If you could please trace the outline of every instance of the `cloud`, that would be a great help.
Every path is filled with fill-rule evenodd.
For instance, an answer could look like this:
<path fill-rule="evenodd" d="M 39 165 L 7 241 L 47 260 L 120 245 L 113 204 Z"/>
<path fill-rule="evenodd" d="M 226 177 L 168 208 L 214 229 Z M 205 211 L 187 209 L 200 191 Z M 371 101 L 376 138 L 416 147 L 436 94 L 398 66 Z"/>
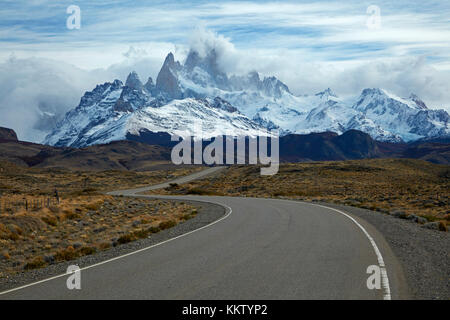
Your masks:
<path fill-rule="evenodd" d="M 16 129 L 20 139 L 31 141 L 39 141 L 42 137 L 44 131 L 49 129 L 52 124 L 50 115 L 55 115 L 58 120 L 69 109 L 77 105 L 84 87 L 91 86 L 101 78 L 71 65 L 46 59 L 31 58 L 27 59 L 18 59 L 13 56 L 0 65 L 0 115 L 0 125 Z"/>
<path fill-rule="evenodd" d="M 203 55 L 209 50 L 214 49 L 218 52 L 219 63 L 225 72 L 235 74 L 243 74 L 255 70 L 267 76 L 275 75 L 288 85 L 293 93 L 300 94 L 311 94 L 329 87 L 342 96 L 358 94 L 362 89 L 372 87 L 384 88 L 401 96 L 408 97 L 413 92 L 423 99 L 430 107 L 445 108 L 450 111 L 450 70 L 438 70 L 430 62 L 426 55 L 394 57 L 390 58 L 383 57 L 364 60 L 323 61 L 319 60 L 302 59 L 302 53 L 282 49 L 274 50 L 242 50 L 236 49 L 229 39 L 212 31 L 197 27 L 190 40 L 191 47 Z"/>
<path fill-rule="evenodd" d="M 81 97 L 85 91 L 91 90 L 98 84 L 119 79 L 124 80 L 129 72 L 134 69 L 138 70 L 145 69 L 145 74 L 149 70 L 145 67 L 148 60 L 127 58 L 121 63 L 113 65 L 106 69 L 85 70 L 64 62 L 42 58 L 32 58 L 20 59 L 12 56 L 0 65 L 0 126 L 12 128 L 16 131 L 21 140 L 37 142 L 41 141 L 45 135 L 66 112 L 78 105 Z M 152 61 L 153 66 L 157 63 Z"/>
<path fill-rule="evenodd" d="M 356 94 L 365 87 L 383 87 L 403 97 L 415 92 L 430 106 L 450 109 L 450 28 L 448 21 L 450 2 L 442 1 L 413 2 L 405 0 L 394 1 L 380 0 L 375 3 L 381 8 L 381 30 L 369 30 L 366 25 L 368 2 L 352 1 L 235 1 L 207 2 L 202 0 L 165 2 L 159 1 L 128 1 L 119 3 L 108 0 L 76 1 L 81 9 L 81 30 L 67 30 L 65 26 L 66 8 L 72 1 L 51 2 L 36 0 L 31 1 L 5 1 L 0 8 L 0 64 L 0 124 L 14 127 L 22 139 L 38 141 L 44 129 L 53 123 L 44 113 L 53 113 L 60 117 L 69 109 L 77 105 L 82 94 L 99 83 L 116 79 L 124 80 L 130 71 L 135 70 L 144 82 L 150 76 L 155 78 L 167 53 L 171 51 L 182 62 L 191 47 L 203 54 L 212 48 L 218 51 L 220 68 L 229 73 L 240 74 L 255 70 L 265 75 L 275 75 L 288 85 L 293 93 L 299 94 L 312 93 L 331 87 L 340 95 Z M 13 52 L 16 58 L 9 58 Z"/>

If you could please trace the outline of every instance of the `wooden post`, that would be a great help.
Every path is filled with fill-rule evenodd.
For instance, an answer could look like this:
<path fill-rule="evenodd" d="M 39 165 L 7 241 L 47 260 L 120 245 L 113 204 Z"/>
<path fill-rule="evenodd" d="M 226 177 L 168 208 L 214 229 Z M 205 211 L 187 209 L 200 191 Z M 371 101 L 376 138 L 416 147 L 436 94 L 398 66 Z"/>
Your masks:
<path fill-rule="evenodd" d="M 59 195 L 57 190 L 55 187 L 55 197 L 57 201 L 58 205 L 60 202 Z"/>

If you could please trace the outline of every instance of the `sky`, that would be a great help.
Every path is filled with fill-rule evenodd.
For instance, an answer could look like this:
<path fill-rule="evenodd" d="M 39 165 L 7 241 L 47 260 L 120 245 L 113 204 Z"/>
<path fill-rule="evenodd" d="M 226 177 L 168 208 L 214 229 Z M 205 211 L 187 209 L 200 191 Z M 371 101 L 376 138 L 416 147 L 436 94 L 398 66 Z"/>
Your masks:
<path fill-rule="evenodd" d="M 218 47 L 221 51 L 221 65 L 225 72 L 238 74 L 256 70 L 265 75 L 274 75 L 287 84 L 294 94 L 311 94 L 330 87 L 339 95 L 358 95 L 365 87 L 381 87 L 405 98 L 413 92 L 423 99 L 429 107 L 450 110 L 450 1 L 289 1 L 130 1 L 94 0 L 82 1 L 2 0 L 0 11 L 0 125 L 13 127 L 22 139 L 38 141 L 53 123 L 44 115 L 57 114 L 60 118 L 67 111 L 77 105 L 83 92 L 90 90 L 98 83 L 118 78 L 124 81 L 129 71 L 136 70 L 144 82 L 150 75 L 154 80 L 169 50 L 182 62 L 190 48 Z M 80 29 L 69 29 L 66 23 L 72 12 L 67 9 L 74 5 L 80 8 Z"/>

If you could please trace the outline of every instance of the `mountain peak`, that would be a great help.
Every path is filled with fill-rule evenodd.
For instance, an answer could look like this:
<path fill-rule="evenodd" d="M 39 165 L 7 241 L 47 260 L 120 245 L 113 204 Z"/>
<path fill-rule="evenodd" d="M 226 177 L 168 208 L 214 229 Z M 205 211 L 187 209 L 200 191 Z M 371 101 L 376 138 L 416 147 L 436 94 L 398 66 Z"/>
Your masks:
<path fill-rule="evenodd" d="M 218 59 L 218 54 L 215 48 L 209 50 L 203 58 L 198 51 L 192 50 L 189 53 L 184 64 L 184 68 L 187 73 L 190 73 L 197 67 L 203 70 L 214 82 L 217 87 L 221 89 L 228 89 L 229 85 L 229 80 L 227 75 L 222 69 L 219 64 Z M 200 79 L 199 78 L 200 82 L 204 82 L 204 79 Z M 196 82 L 194 78 L 194 82 Z"/>
<path fill-rule="evenodd" d="M 364 88 L 361 94 L 362 96 L 366 96 L 371 95 L 371 96 L 376 95 L 384 95 L 385 93 L 384 91 L 379 88 Z"/>
<path fill-rule="evenodd" d="M 144 86 L 144 87 L 148 92 L 152 92 L 153 88 L 154 90 L 155 84 L 153 82 L 153 80 L 150 76 Z"/>
<path fill-rule="evenodd" d="M 190 50 L 188 55 L 184 64 L 185 67 L 188 72 L 192 71 L 195 67 L 199 65 L 201 60 L 200 56 L 198 52 L 194 50 Z"/>
<path fill-rule="evenodd" d="M 284 92 L 290 93 L 289 88 L 285 84 L 275 77 L 271 76 L 272 77 L 265 77 L 263 81 L 262 82 L 262 87 L 266 95 L 271 96 L 278 98 L 280 98 Z"/>
<path fill-rule="evenodd" d="M 409 99 L 413 101 L 416 104 L 418 108 L 427 110 L 429 108 L 426 105 L 416 94 L 412 93 L 411 92 Z"/>
<path fill-rule="evenodd" d="M 315 94 L 317 96 L 322 99 L 324 98 L 328 100 L 330 97 L 334 97 L 337 98 L 338 96 L 329 88 L 325 89 L 325 90 Z"/>
<path fill-rule="evenodd" d="M 171 51 L 165 59 L 164 63 L 157 77 L 156 82 L 156 88 L 164 95 L 171 99 L 178 99 L 182 97 L 182 93 L 178 81 L 178 71 L 182 68 L 178 61 L 176 63 L 173 55 Z"/>
<path fill-rule="evenodd" d="M 170 66 L 175 64 L 175 61 L 174 56 L 172 52 L 169 52 L 165 59 L 164 64 L 164 65 L 168 65 Z"/>
<path fill-rule="evenodd" d="M 143 85 L 139 78 L 139 77 L 135 71 L 132 71 L 128 76 L 124 85 L 132 89 L 136 89 L 137 90 L 142 89 Z"/>

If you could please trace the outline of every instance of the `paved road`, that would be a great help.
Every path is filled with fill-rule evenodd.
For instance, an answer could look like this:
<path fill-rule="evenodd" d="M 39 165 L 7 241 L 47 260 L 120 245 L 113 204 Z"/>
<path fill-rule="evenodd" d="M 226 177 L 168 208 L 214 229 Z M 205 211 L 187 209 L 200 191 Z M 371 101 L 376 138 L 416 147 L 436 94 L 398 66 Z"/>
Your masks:
<path fill-rule="evenodd" d="M 399 267 L 386 244 L 366 223 L 329 208 L 305 203 L 283 200 L 226 197 L 176 196 L 178 198 L 219 203 L 227 208 L 227 213 L 220 221 L 176 239 L 134 254 L 99 265 L 81 271 L 82 290 L 67 290 L 66 285 L 67 275 L 1 295 L 0 299 L 20 299 L 24 298 L 41 299 L 254 299 L 368 299 L 399 298 L 397 289 L 401 284 L 397 283 Z M 381 290 L 368 290 L 366 283 L 368 277 L 367 266 L 380 264 L 386 272 Z M 210 168 L 205 172 L 197 173 L 190 177 L 177 180 L 178 183 L 215 172 L 219 168 Z M 136 192 L 151 189 L 147 187 L 113 193 L 117 194 L 132 195 Z M 164 184 L 152 188 L 168 185 Z"/>

